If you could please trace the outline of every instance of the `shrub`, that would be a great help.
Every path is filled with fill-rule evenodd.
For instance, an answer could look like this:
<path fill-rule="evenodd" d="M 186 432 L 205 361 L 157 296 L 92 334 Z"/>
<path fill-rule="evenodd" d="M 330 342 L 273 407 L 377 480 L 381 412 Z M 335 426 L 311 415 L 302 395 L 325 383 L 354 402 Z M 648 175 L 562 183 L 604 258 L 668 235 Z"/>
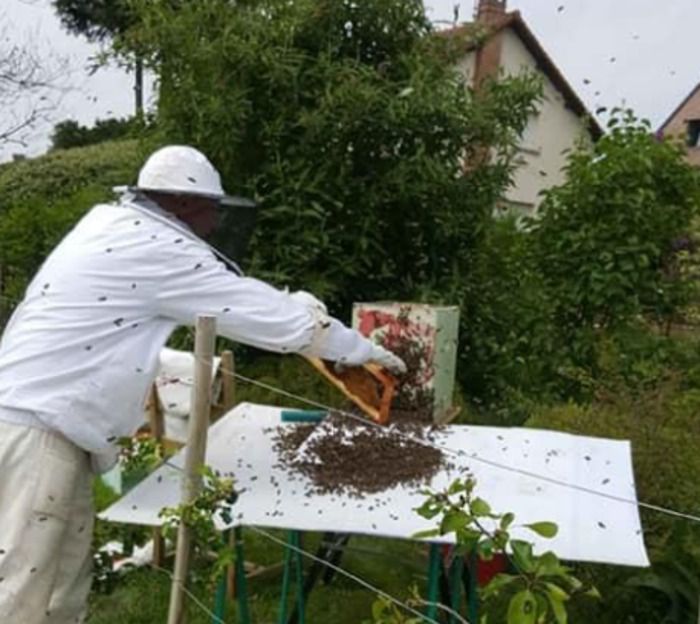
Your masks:
<path fill-rule="evenodd" d="M 27 284 L 52 249 L 92 205 L 113 197 L 111 186 L 133 183 L 142 158 L 141 149 L 136 141 L 110 143 L 64 151 L 56 151 L 35 159 L 0 165 L 0 264 L 2 277 L 0 295 L 0 324 L 10 308 L 22 297 Z"/>
<path fill-rule="evenodd" d="M 142 127 L 141 119 L 133 118 L 116 118 L 98 119 L 92 127 L 83 126 L 74 120 L 70 119 L 57 123 L 54 127 L 51 138 L 52 150 L 87 146 L 126 138 L 135 135 Z"/>
<path fill-rule="evenodd" d="M 593 368 L 596 357 L 596 339 L 607 331 L 633 322 L 641 314 L 646 314 L 663 324 L 674 318 L 690 298 L 694 284 L 678 269 L 678 252 L 690 232 L 692 222 L 700 207 L 697 172 L 686 162 L 681 147 L 669 141 L 659 141 L 652 135 L 648 121 L 638 121 L 631 112 L 617 110 L 611 119 L 608 132 L 592 149 L 584 148 L 571 153 L 567 167 L 567 179 L 564 184 L 547 192 L 538 217 L 530 223 L 535 240 L 534 253 L 538 269 L 545 280 L 561 344 L 578 364 Z"/>
<path fill-rule="evenodd" d="M 27 201 L 50 203 L 58 199 L 64 199 L 86 187 L 91 187 L 101 190 L 105 197 L 109 197 L 111 186 L 134 183 L 136 174 L 145 155 L 144 151 L 137 140 L 110 142 L 78 149 L 64 150 L 57 150 L 37 158 L 13 162 L 0 165 L 0 215 L 12 207 Z"/>
<path fill-rule="evenodd" d="M 637 493 L 640 501 L 690 513 L 700 516 L 700 493 L 694 476 L 700 469 L 700 457 L 695 444 L 700 428 L 697 416 L 700 410 L 700 362 L 698 346 L 691 343 L 681 344 L 657 337 L 652 339 L 662 348 L 662 355 L 642 357 L 638 352 L 630 369 L 616 363 L 621 373 L 611 373 L 610 361 L 603 381 L 589 379 L 596 401 L 587 405 L 570 404 L 541 409 L 527 422 L 530 427 L 560 430 L 583 435 L 631 440 Z M 601 606 L 589 605 L 586 614 L 572 610 L 572 620 L 616 624 L 620 622 L 695 622 L 694 602 L 688 599 L 687 586 L 700 587 L 700 529 L 694 524 L 653 511 L 641 509 L 645 539 L 653 566 L 650 571 L 598 566 L 581 566 L 582 574 L 600 588 L 606 588 Z M 615 349 L 609 348 L 607 358 L 615 361 Z M 627 358 L 626 351 L 616 353 L 621 359 Z M 692 613 L 692 619 L 682 615 Z"/>

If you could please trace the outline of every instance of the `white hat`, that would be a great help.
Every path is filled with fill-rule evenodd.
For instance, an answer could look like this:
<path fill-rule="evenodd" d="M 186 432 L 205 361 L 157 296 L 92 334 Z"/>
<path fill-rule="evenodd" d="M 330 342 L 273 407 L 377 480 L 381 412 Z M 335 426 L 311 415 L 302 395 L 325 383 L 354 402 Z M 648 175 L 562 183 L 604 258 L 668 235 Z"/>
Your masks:
<path fill-rule="evenodd" d="M 147 160 L 140 170 L 137 185 L 133 190 L 150 191 L 174 194 L 206 197 L 219 200 L 222 205 L 233 206 L 251 206 L 255 203 L 245 198 L 226 195 L 221 184 L 220 174 L 203 153 L 189 146 L 170 145 L 155 151 Z"/>

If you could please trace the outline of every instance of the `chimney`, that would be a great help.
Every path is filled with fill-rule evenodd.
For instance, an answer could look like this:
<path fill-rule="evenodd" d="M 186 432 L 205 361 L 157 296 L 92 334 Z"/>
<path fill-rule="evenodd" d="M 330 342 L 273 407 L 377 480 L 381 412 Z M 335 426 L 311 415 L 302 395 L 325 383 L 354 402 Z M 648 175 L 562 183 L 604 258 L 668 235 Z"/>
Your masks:
<path fill-rule="evenodd" d="M 497 77 L 501 66 L 502 44 L 502 32 L 498 31 L 487 37 L 477 52 L 474 80 L 477 89 L 486 79 Z M 478 0 L 476 16 L 476 23 L 484 29 L 486 34 L 496 29 L 506 15 L 507 0 Z"/>
<path fill-rule="evenodd" d="M 478 0 L 476 19 L 480 23 L 487 25 L 492 25 L 498 22 L 506 13 L 507 0 Z"/>

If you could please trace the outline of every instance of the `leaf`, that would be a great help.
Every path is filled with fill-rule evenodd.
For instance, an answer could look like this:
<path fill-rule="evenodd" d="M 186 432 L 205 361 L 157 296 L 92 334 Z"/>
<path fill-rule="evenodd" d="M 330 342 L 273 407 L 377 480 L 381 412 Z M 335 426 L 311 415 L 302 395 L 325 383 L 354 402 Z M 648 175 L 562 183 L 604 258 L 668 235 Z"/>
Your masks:
<path fill-rule="evenodd" d="M 490 580 L 483 590 L 484 597 L 496 594 L 506 587 L 519 580 L 521 578 L 514 575 L 499 573 Z"/>
<path fill-rule="evenodd" d="M 476 498 L 471 502 L 470 509 L 473 515 L 479 517 L 485 517 L 491 515 L 491 507 L 487 502 L 480 498 Z"/>
<path fill-rule="evenodd" d="M 514 521 L 515 517 L 513 513 L 508 512 L 503 515 L 500 521 L 500 528 L 505 531 Z"/>
<path fill-rule="evenodd" d="M 430 530 L 425 530 L 414 533 L 410 538 L 418 540 L 429 538 L 436 537 L 440 536 L 440 531 L 437 529 L 428 529 Z"/>
<path fill-rule="evenodd" d="M 537 615 L 536 602 L 534 594 L 529 590 L 524 590 L 517 593 L 510 601 L 507 616 L 507 624 L 535 624 Z"/>
<path fill-rule="evenodd" d="M 430 520 L 436 516 L 442 511 L 443 505 L 440 503 L 438 503 L 432 499 L 428 499 L 418 508 L 416 510 L 417 513 L 423 517 Z"/>
<path fill-rule="evenodd" d="M 380 621 L 384 614 L 386 606 L 384 601 L 381 597 L 373 602 L 372 607 L 372 616 L 374 621 Z"/>
<path fill-rule="evenodd" d="M 511 540 L 510 544 L 513 554 L 514 561 L 517 567 L 524 572 L 529 573 L 534 572 L 535 566 L 535 562 L 532 551 L 532 544 L 521 540 Z"/>
<path fill-rule="evenodd" d="M 529 524 L 525 524 L 524 526 L 544 538 L 550 539 L 556 536 L 558 532 L 558 525 L 552 522 L 543 521 Z"/>
<path fill-rule="evenodd" d="M 568 615 L 564 603 L 564 601 L 559 594 L 549 591 L 547 591 L 547 597 L 555 617 L 557 624 L 567 624 L 568 620 Z M 549 590 L 549 583 L 548 585 L 548 590 Z"/>
<path fill-rule="evenodd" d="M 546 582 L 544 584 L 547 589 L 548 593 L 549 593 L 557 597 L 557 599 L 563 602 L 567 601 L 570 597 L 568 593 L 558 585 L 554 583 Z"/>
<path fill-rule="evenodd" d="M 602 597 L 597 587 L 594 586 L 585 591 L 583 595 L 596 599 L 601 599 Z"/>
<path fill-rule="evenodd" d="M 447 491 L 447 495 L 453 495 L 467 490 L 468 482 L 457 479 L 451 483 Z"/>
<path fill-rule="evenodd" d="M 537 572 L 538 576 L 554 576 L 562 574 L 563 570 L 558 558 L 553 552 L 547 552 L 538 557 L 537 566 Z"/>
<path fill-rule="evenodd" d="M 459 509 L 453 509 L 446 512 L 440 524 L 440 534 L 443 535 L 457 531 L 469 525 L 472 519 L 467 513 Z"/>
<path fill-rule="evenodd" d="M 494 544 L 493 539 L 487 538 L 477 543 L 477 552 L 480 558 L 487 561 L 491 560 L 493 558 L 494 550 Z"/>

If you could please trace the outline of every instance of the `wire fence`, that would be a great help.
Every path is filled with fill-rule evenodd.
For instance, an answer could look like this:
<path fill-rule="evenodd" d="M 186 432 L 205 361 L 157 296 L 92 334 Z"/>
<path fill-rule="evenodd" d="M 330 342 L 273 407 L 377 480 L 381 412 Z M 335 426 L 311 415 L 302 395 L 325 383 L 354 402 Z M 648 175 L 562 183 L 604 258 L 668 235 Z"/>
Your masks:
<path fill-rule="evenodd" d="M 396 430 L 392 430 L 395 435 L 409 439 L 414 443 L 425 445 L 455 456 L 463 457 L 505 471 L 605 499 L 636 506 L 639 508 L 695 523 L 700 523 L 700 515 L 619 496 L 555 478 L 474 454 L 467 454 L 463 451 L 418 438 Z M 306 551 L 283 541 L 271 534 L 256 527 L 247 527 L 256 533 L 266 538 L 321 564 L 354 581 L 379 596 L 425 621 L 435 623 L 435 621 L 406 603 L 369 583 L 368 581 Z M 240 381 L 315 408 L 325 410 L 362 423 L 362 424 L 384 429 L 381 425 L 356 414 L 330 406 L 264 382 L 259 381 L 238 373 L 222 370 L 222 374 L 229 375 Z M 4 316 L 9 316 L 9 312 L 18 302 L 11 298 L 0 295 L 0 330 L 7 320 Z M 217 616 L 193 594 L 185 588 L 185 593 L 195 605 L 214 620 L 222 624 L 227 623 Z M 441 603 L 436 607 L 447 612 L 464 624 L 469 624 L 463 617 Z M 155 569 L 165 573 L 172 579 L 172 574 L 165 569 L 151 566 Z"/>
<path fill-rule="evenodd" d="M 531 471 L 520 468 L 516 465 L 508 465 L 492 459 L 473 454 L 468 454 L 462 450 L 455 449 L 426 440 L 421 439 L 401 431 L 391 430 L 395 435 L 400 436 L 414 443 L 424 445 L 458 457 L 465 457 L 498 469 L 562 487 L 564 487 L 605 499 L 636 506 L 640 508 L 696 523 L 700 523 L 700 516 L 695 514 L 612 494 Z M 264 389 L 274 393 L 300 402 L 315 408 L 330 411 L 334 413 L 379 429 L 386 430 L 383 426 L 356 414 L 335 408 L 274 386 L 270 384 L 253 379 L 240 374 L 222 370 L 222 374 L 230 375 L 241 381 Z"/>

